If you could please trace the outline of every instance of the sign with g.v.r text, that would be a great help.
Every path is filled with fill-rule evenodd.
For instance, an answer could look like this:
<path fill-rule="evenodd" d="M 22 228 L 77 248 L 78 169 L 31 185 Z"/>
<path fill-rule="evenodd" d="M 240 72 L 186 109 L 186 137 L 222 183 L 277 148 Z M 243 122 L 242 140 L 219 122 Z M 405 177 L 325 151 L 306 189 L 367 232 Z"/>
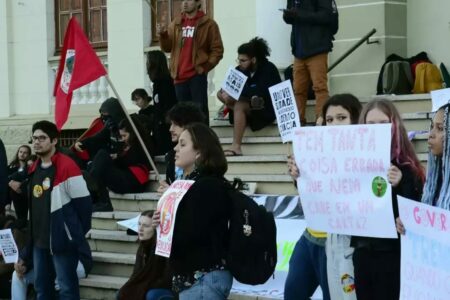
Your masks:
<path fill-rule="evenodd" d="M 402 197 L 398 197 L 399 214 L 405 229 L 405 234 L 401 236 L 401 287 L 400 300 L 420 300 L 424 299 L 443 300 L 450 299 L 450 215 L 450 211 L 428 205 L 407 199 Z"/>

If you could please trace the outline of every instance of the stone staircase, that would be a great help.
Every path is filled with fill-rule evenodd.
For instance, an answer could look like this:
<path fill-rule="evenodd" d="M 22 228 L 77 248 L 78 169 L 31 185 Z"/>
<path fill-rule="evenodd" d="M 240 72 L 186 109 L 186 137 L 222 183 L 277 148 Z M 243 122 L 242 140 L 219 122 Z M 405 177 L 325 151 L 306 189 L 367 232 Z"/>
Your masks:
<path fill-rule="evenodd" d="M 92 221 L 92 229 L 88 235 L 90 245 L 93 252 L 94 264 L 93 270 L 87 279 L 83 279 L 80 283 L 81 295 L 82 299 L 115 299 L 115 293 L 124 283 L 132 272 L 137 245 L 137 236 L 128 236 L 124 228 L 120 226 L 115 222 L 137 216 L 140 211 L 156 208 L 158 194 L 154 192 L 149 193 L 120 195 L 111 193 L 111 197 L 115 211 L 94 213 Z M 287 174 L 286 163 L 286 154 L 291 151 L 286 144 L 282 144 L 275 123 L 259 131 L 255 132 L 247 131 L 245 135 L 243 148 L 244 156 L 228 157 L 229 169 L 226 176 L 229 180 L 239 176 L 243 181 L 257 183 L 256 194 L 297 194 L 291 179 Z M 428 95 L 409 95 L 407 96 L 387 96 L 399 109 L 405 121 L 408 131 L 415 131 L 428 130 L 430 122 L 428 113 L 423 113 L 431 109 L 431 101 Z M 232 143 L 232 128 L 227 121 L 212 121 L 211 125 L 220 138 L 222 144 L 225 149 Z M 412 141 L 422 163 L 426 165 L 427 155 L 427 134 L 417 134 Z M 257 299 L 266 300 L 270 298 L 235 295 L 230 295 L 229 299 L 241 300 L 248 299 Z M 159 170 L 163 172 L 164 168 L 163 157 L 157 157 L 156 162 Z M 152 174 L 152 190 L 156 190 L 157 184 Z M 307 113 L 311 115 L 313 102 L 309 102 Z M 361 100 L 366 103 L 370 98 Z"/>

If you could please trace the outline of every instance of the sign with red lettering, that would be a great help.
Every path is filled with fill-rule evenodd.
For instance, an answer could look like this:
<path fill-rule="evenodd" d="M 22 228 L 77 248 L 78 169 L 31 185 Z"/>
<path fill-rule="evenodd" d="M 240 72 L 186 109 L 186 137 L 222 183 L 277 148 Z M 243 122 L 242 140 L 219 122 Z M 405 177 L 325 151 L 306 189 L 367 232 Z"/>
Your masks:
<path fill-rule="evenodd" d="M 397 237 L 393 213 L 391 187 L 387 179 L 387 175 L 390 163 L 391 124 L 372 124 L 370 125 L 351 125 L 304 127 L 296 130 L 293 139 L 293 145 L 296 162 L 300 172 L 300 176 L 297 181 L 301 201 L 308 227 L 317 230 L 333 233 L 372 237 L 393 238 Z"/>
<path fill-rule="evenodd" d="M 193 180 L 177 180 L 171 185 L 161 197 L 158 202 L 157 209 L 160 213 L 160 224 L 157 228 L 157 241 L 155 254 L 166 257 L 170 257 L 172 242 L 173 232 L 175 224 L 175 218 L 178 206 L 184 196 L 194 182 Z"/>
<path fill-rule="evenodd" d="M 399 214 L 405 228 L 405 235 L 401 235 L 401 300 L 418 300 L 426 299 L 445 300 L 450 299 L 450 284 L 449 280 L 450 276 L 450 211 L 428 205 L 407 199 L 402 197 L 398 197 Z"/>

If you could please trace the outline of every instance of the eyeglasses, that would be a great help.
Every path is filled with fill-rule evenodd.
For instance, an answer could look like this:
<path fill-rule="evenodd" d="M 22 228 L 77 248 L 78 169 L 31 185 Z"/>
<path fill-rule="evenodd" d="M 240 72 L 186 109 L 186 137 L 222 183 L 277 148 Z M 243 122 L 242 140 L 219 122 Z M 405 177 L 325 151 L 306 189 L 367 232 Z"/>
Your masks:
<path fill-rule="evenodd" d="M 50 137 L 43 135 L 39 136 L 33 136 L 32 135 L 31 140 L 33 143 L 37 141 L 42 142 L 43 142 L 48 138 Z"/>

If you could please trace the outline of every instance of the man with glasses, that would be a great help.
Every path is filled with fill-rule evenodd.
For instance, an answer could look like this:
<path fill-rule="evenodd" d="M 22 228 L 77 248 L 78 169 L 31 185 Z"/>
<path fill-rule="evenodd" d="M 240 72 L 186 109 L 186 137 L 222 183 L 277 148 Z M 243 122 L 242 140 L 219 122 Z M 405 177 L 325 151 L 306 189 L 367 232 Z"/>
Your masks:
<path fill-rule="evenodd" d="M 30 190 L 30 199 L 29 244 L 21 251 L 19 261 L 15 265 L 16 274 L 20 277 L 33 268 L 36 275 L 35 282 L 35 288 L 38 300 L 56 299 L 54 286 L 56 277 L 59 285 L 59 299 L 80 299 L 77 271 L 77 267 L 80 256 L 85 255 L 92 256 L 85 236 L 91 227 L 92 204 L 86 184 L 76 163 L 69 157 L 57 151 L 58 131 L 55 124 L 48 121 L 39 121 L 32 126 L 32 141 L 34 152 L 39 158 L 30 168 L 29 186 Z M 84 265 L 86 274 L 90 271 L 91 265 Z"/>
<path fill-rule="evenodd" d="M 238 49 L 237 69 L 245 74 L 248 78 L 239 99 L 234 99 L 222 89 L 217 93 L 217 98 L 231 110 L 229 120 L 233 127 L 233 142 L 229 149 L 224 150 L 225 156 L 238 156 L 242 155 L 241 144 L 247 125 L 254 131 L 260 130 L 271 123 L 275 120 L 275 114 L 268 88 L 281 82 L 281 80 L 277 67 L 266 58 L 270 55 L 270 49 L 266 41 L 261 38 L 256 37 L 249 41 L 239 46 Z"/>
<path fill-rule="evenodd" d="M 201 0 L 182 0 L 182 14 L 174 19 L 167 30 L 163 24 L 158 24 L 157 31 L 158 30 L 161 49 L 165 52 L 171 52 L 170 67 L 171 76 L 174 80 L 176 96 L 178 101 L 192 101 L 198 105 L 207 118 L 209 124 L 209 117 L 207 87 L 207 73 L 215 67 L 223 57 L 223 46 L 219 29 L 217 23 L 200 10 L 201 6 Z"/>

